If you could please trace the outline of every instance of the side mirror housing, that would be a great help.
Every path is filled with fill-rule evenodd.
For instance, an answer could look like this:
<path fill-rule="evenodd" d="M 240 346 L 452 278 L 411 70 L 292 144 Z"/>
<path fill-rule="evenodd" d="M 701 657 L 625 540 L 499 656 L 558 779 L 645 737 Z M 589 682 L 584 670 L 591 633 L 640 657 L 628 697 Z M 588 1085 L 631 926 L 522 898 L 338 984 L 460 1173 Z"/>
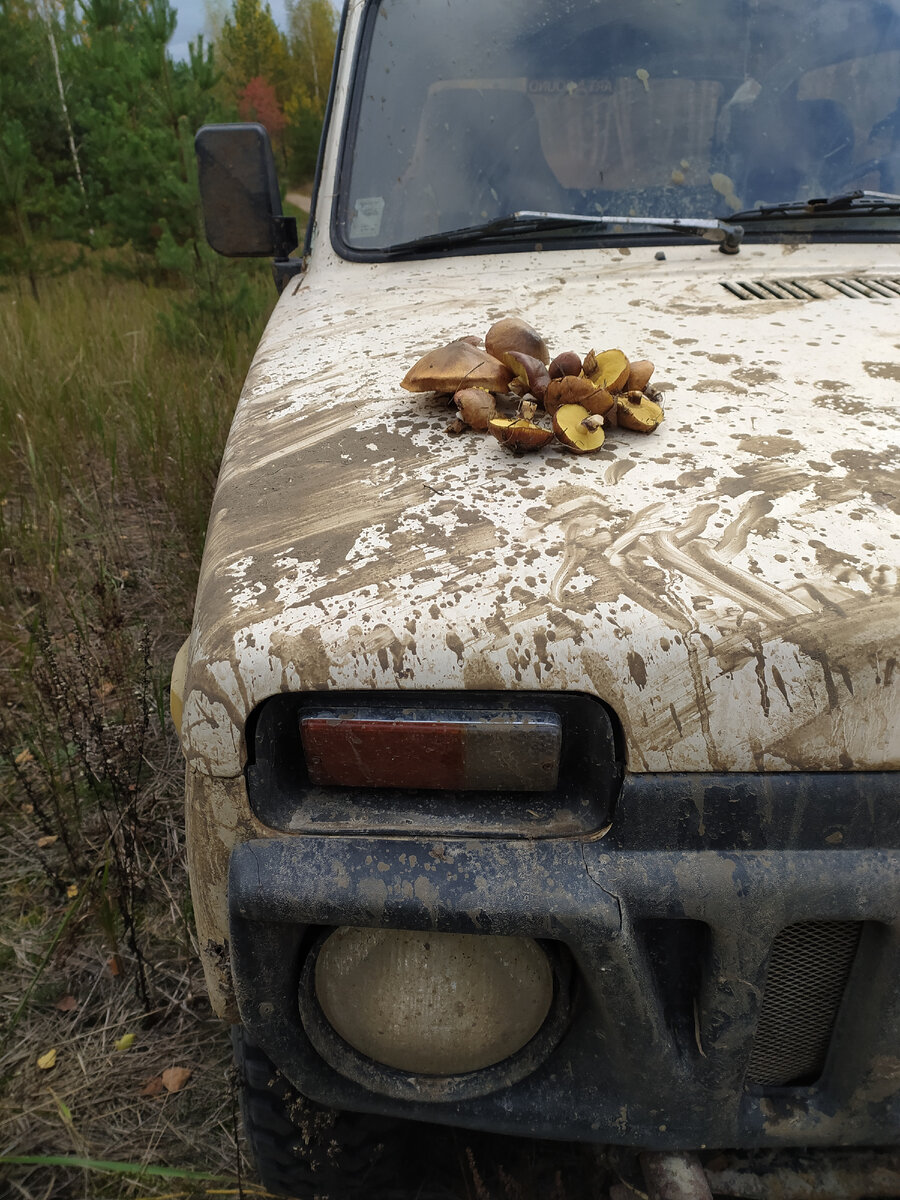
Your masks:
<path fill-rule="evenodd" d="M 285 261 L 298 244 L 296 220 L 283 214 L 274 159 L 267 131 L 261 124 L 204 125 L 196 134 L 195 141 L 201 201 L 207 239 L 213 250 L 228 257 L 274 257 L 276 262 Z"/>

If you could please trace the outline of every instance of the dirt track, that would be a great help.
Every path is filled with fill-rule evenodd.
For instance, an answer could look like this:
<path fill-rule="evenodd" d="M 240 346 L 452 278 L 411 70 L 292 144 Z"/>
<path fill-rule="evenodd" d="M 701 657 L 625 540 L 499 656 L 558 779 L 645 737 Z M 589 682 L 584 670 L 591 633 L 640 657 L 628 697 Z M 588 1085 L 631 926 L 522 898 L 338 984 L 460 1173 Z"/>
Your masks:
<path fill-rule="evenodd" d="M 311 201 L 311 196 L 300 192 L 291 191 L 286 193 L 285 198 L 289 203 L 309 214 Z"/>

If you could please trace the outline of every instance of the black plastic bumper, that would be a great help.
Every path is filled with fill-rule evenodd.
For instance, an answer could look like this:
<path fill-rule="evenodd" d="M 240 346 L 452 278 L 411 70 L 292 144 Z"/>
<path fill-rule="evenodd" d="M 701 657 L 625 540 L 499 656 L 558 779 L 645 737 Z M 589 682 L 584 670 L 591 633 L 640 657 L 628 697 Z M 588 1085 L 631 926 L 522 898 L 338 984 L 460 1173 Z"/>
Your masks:
<path fill-rule="evenodd" d="M 251 841 L 233 850 L 230 875 L 231 953 L 242 1019 L 251 1035 L 300 1091 L 325 1104 L 513 1133 L 600 1141 L 660 1149 L 730 1146 L 893 1144 L 900 1140 L 900 872 L 894 851 L 899 810 L 895 776 L 808 777 L 787 776 L 780 795 L 776 777 L 731 777 L 727 781 L 644 777 L 620 795 L 614 827 L 603 838 L 564 841 L 312 836 Z M 309 928 L 352 925 L 527 936 L 564 944 L 574 963 L 579 992 L 565 1036 L 531 1075 L 478 1099 L 402 1100 L 375 1093 L 335 1072 L 313 1049 L 299 1015 L 298 988 Z M 823 1072 L 811 1087 L 767 1087 L 746 1084 L 773 943 L 781 930 L 798 922 L 860 922 L 859 948 L 832 1029 Z"/>

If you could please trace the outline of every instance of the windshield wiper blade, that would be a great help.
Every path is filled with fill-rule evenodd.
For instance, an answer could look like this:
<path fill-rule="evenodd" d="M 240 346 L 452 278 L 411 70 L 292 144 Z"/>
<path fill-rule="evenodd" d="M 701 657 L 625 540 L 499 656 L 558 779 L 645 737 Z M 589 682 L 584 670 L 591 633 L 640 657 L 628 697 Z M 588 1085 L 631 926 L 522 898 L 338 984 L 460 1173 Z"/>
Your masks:
<path fill-rule="evenodd" d="M 822 215 L 855 214 L 866 215 L 891 214 L 900 212 L 900 195 L 896 194 L 862 190 L 857 190 L 828 197 L 810 198 L 804 201 L 792 201 L 776 204 L 764 204 L 756 208 L 735 213 L 728 217 L 729 221 L 753 221 L 783 214 L 788 216 L 815 217 Z"/>
<path fill-rule="evenodd" d="M 425 236 L 387 247 L 388 252 L 399 253 L 426 248 L 480 243 L 510 233 L 548 232 L 573 226 L 585 225 L 598 229 L 606 229 L 612 226 L 646 226 L 705 238 L 719 243 L 719 248 L 725 253 L 738 253 L 744 229 L 732 222 L 718 219 L 688 218 L 668 218 L 608 215 L 604 214 L 592 215 L 521 210 L 488 222 Z"/>
<path fill-rule="evenodd" d="M 397 253 L 427 248 L 480 243 L 513 231 L 523 233 L 556 227 L 556 221 L 549 225 L 524 219 L 525 213 L 513 213 L 493 220 L 427 235 L 391 245 L 386 248 L 388 252 Z"/>

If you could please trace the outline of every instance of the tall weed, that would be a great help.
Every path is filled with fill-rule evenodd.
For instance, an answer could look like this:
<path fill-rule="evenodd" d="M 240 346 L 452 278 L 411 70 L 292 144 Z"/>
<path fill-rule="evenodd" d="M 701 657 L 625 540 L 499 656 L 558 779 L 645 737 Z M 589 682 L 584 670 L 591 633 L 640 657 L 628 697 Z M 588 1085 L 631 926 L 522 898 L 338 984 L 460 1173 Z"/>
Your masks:
<path fill-rule="evenodd" d="M 0 1136 L 7 1153 L 29 1162 L 0 1164 L 0 1176 L 16 1171 L 16 1195 L 68 1197 L 171 1194 L 172 1182 L 159 1177 L 100 1176 L 58 1158 L 75 1152 L 97 1159 L 233 1170 L 237 1150 L 227 1082 L 228 1040 L 209 1018 L 191 923 L 183 859 L 182 762 L 165 700 L 175 649 L 187 632 L 212 491 L 233 407 L 274 292 L 266 267 L 211 270 L 209 287 L 127 251 L 106 251 L 56 277 L 41 277 L 36 293 L 16 279 L 0 279 L 0 752 L 0 967 Z M 193 1071 L 186 1091 L 162 1100 L 144 1095 L 146 1081 L 174 1062 Z M 58 1061 L 49 1076 L 35 1066 L 48 1047 L 58 1048 Z M 133 1050 L 119 1054 L 117 1041 L 125 1032 L 138 1036 Z M 184 1183 L 185 1193 L 206 1194 L 206 1185 Z M 211 292 L 222 310 L 209 315 Z"/>
<path fill-rule="evenodd" d="M 122 255 L 112 273 L 99 260 L 42 284 L 40 301 L 12 290 L 0 294 L 0 343 L 4 348 L 0 399 L 0 822 L 23 837 L 35 864 L 59 895 L 72 887 L 92 889 L 92 911 L 114 956 L 124 938 L 144 1008 L 152 1006 L 141 943 L 141 887 L 155 849 L 152 824 L 161 793 L 177 774 L 177 751 L 166 723 L 165 688 L 174 651 L 186 632 L 211 495 L 231 413 L 274 290 L 264 270 L 227 273 L 217 293 L 227 336 L 217 342 L 206 287 L 167 288 L 140 282 Z"/>

